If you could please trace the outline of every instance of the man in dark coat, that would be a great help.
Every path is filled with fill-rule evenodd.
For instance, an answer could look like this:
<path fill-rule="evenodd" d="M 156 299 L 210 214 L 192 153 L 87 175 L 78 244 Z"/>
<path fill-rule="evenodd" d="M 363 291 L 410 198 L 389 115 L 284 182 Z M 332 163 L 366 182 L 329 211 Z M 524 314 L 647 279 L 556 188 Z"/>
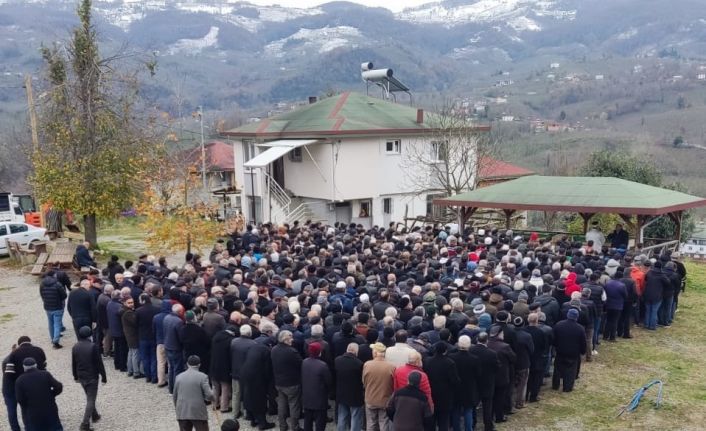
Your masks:
<path fill-rule="evenodd" d="M 633 312 L 634 308 L 638 301 L 638 298 L 635 281 L 628 275 L 626 276 L 623 268 L 621 266 L 616 272 L 616 274 L 619 278 L 621 282 L 625 285 L 627 297 L 624 303 L 618 323 L 617 335 L 624 338 L 632 338 L 630 331 L 632 324 Z"/>
<path fill-rule="evenodd" d="M 140 371 L 139 342 L 134 300 L 132 297 L 126 297 L 123 302 L 124 307 L 121 311 L 121 320 L 123 331 L 128 348 L 127 369 L 128 377 L 132 376 L 136 379 L 144 377 Z"/>
<path fill-rule="evenodd" d="M 106 285 L 103 289 L 102 293 L 98 298 L 96 305 L 97 312 L 96 316 L 97 320 L 97 329 L 100 333 L 101 345 L 99 346 L 104 357 L 109 357 L 113 351 L 113 340 L 109 330 L 107 310 L 107 306 L 110 302 L 114 287 L 111 285 Z"/>
<path fill-rule="evenodd" d="M 472 346 L 469 350 L 470 354 L 477 356 L 479 361 L 478 378 L 478 393 L 479 399 L 482 404 L 484 429 L 489 430 L 494 430 L 493 415 L 493 403 L 495 387 L 495 382 L 500 369 L 500 361 L 496 352 L 488 347 L 488 333 L 482 332 L 478 335 L 477 344 Z"/>
<path fill-rule="evenodd" d="M 575 309 L 570 309 L 567 314 L 567 319 L 559 322 L 553 327 L 554 337 L 554 345 L 556 350 L 556 354 L 552 379 L 552 388 L 558 391 L 560 382 L 563 381 L 563 392 L 572 392 L 577 373 L 581 355 L 586 352 L 586 335 L 583 327 L 577 323 L 579 312 Z"/>
<path fill-rule="evenodd" d="M 158 384 L 156 348 L 155 337 L 153 325 L 154 317 L 161 311 L 157 306 L 153 304 L 150 297 L 147 293 L 140 294 L 140 307 L 135 311 L 138 331 L 139 347 L 139 353 L 140 359 L 145 376 L 148 383 Z"/>
<path fill-rule="evenodd" d="M 617 270 L 613 277 L 605 284 L 606 300 L 604 306 L 606 313 L 606 324 L 603 339 L 609 341 L 615 341 L 618 327 L 618 321 L 624 307 L 624 303 L 627 299 L 627 291 L 625 286 L 620 279 Z"/>
<path fill-rule="evenodd" d="M 437 343 L 434 348 L 434 355 L 427 360 L 424 365 L 424 370 L 427 374 L 430 382 L 432 393 L 432 397 L 434 404 L 434 420 L 439 430 L 447 430 L 449 426 L 450 413 L 455 405 L 455 398 L 460 382 L 456 366 L 453 360 L 446 356 L 448 348 L 446 343 Z"/>
<path fill-rule="evenodd" d="M 461 430 L 461 418 L 463 418 L 465 431 L 473 431 L 475 421 L 474 414 L 479 399 L 478 392 L 478 382 L 481 369 L 480 359 L 469 352 L 471 345 L 471 338 L 466 335 L 462 335 L 458 341 L 458 350 L 448 355 L 454 362 L 459 375 L 460 384 L 457 388 L 457 393 L 455 397 L 456 404 L 452 414 L 452 425 L 455 430 Z"/>
<path fill-rule="evenodd" d="M 538 325 L 538 321 L 539 317 L 537 313 L 532 313 L 528 315 L 528 326 L 523 330 L 530 335 L 533 342 L 534 350 L 530 357 L 529 375 L 527 384 L 529 402 L 537 402 L 540 389 L 542 384 L 545 366 L 546 357 L 548 354 L 549 344 L 545 332 L 540 329 Z"/>
<path fill-rule="evenodd" d="M 78 331 L 81 327 L 86 326 L 91 327 L 97 320 L 97 310 L 94 297 L 89 291 L 91 284 L 90 280 L 84 279 L 79 283 L 79 288 L 72 290 L 68 296 L 67 305 L 67 310 L 72 319 L 73 324 L 76 336 L 78 337 Z"/>
<path fill-rule="evenodd" d="M 316 431 L 324 431 L 326 426 L 326 413 L 328 406 L 328 397 L 332 390 L 332 378 L 331 373 L 326 363 L 320 359 L 321 351 L 321 345 L 315 342 L 309 345 L 308 350 L 309 357 L 302 362 L 302 394 L 304 414 L 304 431 L 312 431 L 314 422 L 316 423 Z"/>
<path fill-rule="evenodd" d="M 171 313 L 164 317 L 162 324 L 164 335 L 164 346 L 166 351 L 168 363 L 168 384 L 170 395 L 173 391 L 174 383 L 176 376 L 185 369 L 185 362 L 183 354 L 183 345 L 181 339 L 181 329 L 184 324 L 180 315 L 184 314 L 184 307 L 180 304 L 173 304 Z"/>
<path fill-rule="evenodd" d="M 517 339 L 515 352 L 517 356 L 517 361 L 515 367 L 515 378 L 513 383 L 514 387 L 512 400 L 515 408 L 520 409 L 524 408 L 530 365 L 530 359 L 534 352 L 535 348 L 532 337 L 533 336 L 522 330 L 524 323 L 523 317 L 517 316 L 513 319 L 513 324 L 516 329 L 516 337 Z"/>
<path fill-rule="evenodd" d="M 20 431 L 17 419 L 17 403 L 15 385 L 17 378 L 23 374 L 24 370 L 22 363 L 27 358 L 33 358 L 41 371 L 46 368 L 46 357 L 44 352 L 40 347 L 32 345 L 29 337 L 25 336 L 20 336 L 11 353 L 3 362 L 3 377 L 2 388 L 4 396 L 12 431 Z M 17 424 L 16 428 L 13 424 Z"/>
<path fill-rule="evenodd" d="M 278 334 L 278 344 L 273 347 L 271 351 L 271 358 L 274 378 L 274 382 L 277 393 L 278 419 L 278 423 L 280 430 L 287 431 L 287 418 L 289 418 L 290 430 L 298 430 L 299 426 L 299 420 L 301 416 L 301 369 L 302 359 L 297 350 L 293 347 L 294 337 L 291 331 L 287 330 L 281 330 Z"/>
<path fill-rule="evenodd" d="M 38 364 L 34 358 L 26 357 L 22 363 L 24 373 L 18 377 L 15 383 L 15 393 L 17 401 L 22 409 L 23 422 L 27 431 L 59 431 L 63 429 L 61 424 L 55 399 L 63 390 L 63 385 L 58 381 L 47 371 L 38 369 Z"/>
<path fill-rule="evenodd" d="M 671 289 L 671 284 L 669 280 L 662 270 L 662 262 L 658 260 L 654 263 L 654 267 L 645 274 L 645 286 L 642 299 L 646 306 L 645 323 L 646 330 L 656 330 L 658 315 L 658 311 L 662 303 L 664 291 Z"/>
<path fill-rule="evenodd" d="M 248 350 L 257 343 L 251 339 L 252 335 L 252 329 L 250 325 L 244 325 L 239 328 L 239 337 L 232 340 L 230 346 L 230 371 L 232 382 L 232 389 L 233 397 L 232 401 L 234 417 L 239 417 L 241 410 L 241 403 L 243 392 L 241 382 L 241 369 L 247 355 Z"/>
<path fill-rule="evenodd" d="M 49 334 L 54 348 L 57 349 L 62 347 L 59 342 L 63 326 L 62 322 L 64 310 L 64 302 L 67 296 L 66 289 L 56 280 L 54 270 L 50 270 L 45 275 L 40 284 L 40 294 L 49 324 Z"/>
<path fill-rule="evenodd" d="M 106 306 L 107 322 L 108 320 L 109 331 L 114 343 L 114 365 L 115 369 L 123 372 L 127 371 L 127 361 L 128 349 L 122 326 L 120 313 L 122 309 L 122 304 L 120 300 L 120 292 L 117 290 L 113 292 L 111 300 Z"/>
<path fill-rule="evenodd" d="M 425 395 L 419 388 L 421 380 L 421 373 L 414 371 L 408 375 L 408 385 L 395 392 L 388 402 L 387 413 L 392 422 L 392 428 L 396 430 L 413 431 L 423 431 L 428 428 L 428 424 L 431 422 L 432 416 L 431 408 Z"/>
<path fill-rule="evenodd" d="M 266 418 L 267 408 L 267 398 L 269 389 L 272 382 L 272 369 L 269 348 L 262 344 L 256 343 L 248 350 L 240 371 L 240 381 L 242 385 L 243 397 L 243 405 L 246 410 L 253 419 L 251 425 L 261 430 L 274 428 L 275 424 L 267 422 Z"/>
<path fill-rule="evenodd" d="M 496 422 L 501 423 L 507 420 L 505 415 L 511 407 L 508 403 L 511 380 L 510 378 L 511 370 L 515 363 L 517 358 L 515 354 L 508 344 L 503 341 L 504 336 L 502 327 L 493 325 L 490 330 L 490 339 L 487 347 L 497 353 L 500 365 L 498 371 L 495 376 L 495 389 L 493 401 L 493 410 Z"/>
<path fill-rule="evenodd" d="M 74 259 L 76 263 L 79 268 L 86 267 L 97 267 L 95 260 L 91 256 L 89 250 L 90 246 L 90 242 L 86 241 L 82 244 L 79 244 L 76 248 Z"/>
<path fill-rule="evenodd" d="M 336 358 L 334 366 L 336 374 L 336 401 L 338 405 L 338 417 L 337 430 L 361 431 L 364 420 L 364 389 L 362 377 L 363 363 L 357 356 L 359 348 L 358 343 L 352 342 L 347 347 L 346 353 Z"/>
<path fill-rule="evenodd" d="M 210 343 L 210 365 L 208 373 L 210 377 L 214 392 L 214 408 L 218 409 L 222 412 L 230 412 L 232 408 L 230 403 L 232 394 L 231 379 L 230 346 L 235 337 L 237 332 L 237 327 L 230 325 L 223 330 L 216 333 Z"/>
<path fill-rule="evenodd" d="M 74 380 L 80 383 L 86 395 L 87 401 L 83 419 L 80 426 L 82 431 L 86 431 L 91 430 L 90 424 L 91 420 L 96 423 L 101 417 L 95 406 L 98 390 L 99 376 L 103 384 L 107 383 L 106 373 L 103 362 L 101 358 L 98 346 L 90 342 L 91 330 L 88 326 L 81 327 L 78 332 L 79 342 L 72 349 L 72 371 Z"/>
<path fill-rule="evenodd" d="M 185 359 L 193 355 L 198 356 L 201 360 L 199 371 L 208 375 L 210 364 L 210 357 L 211 341 L 205 331 L 196 321 L 195 313 L 190 310 L 185 313 L 185 324 L 180 330 L 180 337 Z M 215 402 L 218 406 L 218 401 L 216 398 Z"/>

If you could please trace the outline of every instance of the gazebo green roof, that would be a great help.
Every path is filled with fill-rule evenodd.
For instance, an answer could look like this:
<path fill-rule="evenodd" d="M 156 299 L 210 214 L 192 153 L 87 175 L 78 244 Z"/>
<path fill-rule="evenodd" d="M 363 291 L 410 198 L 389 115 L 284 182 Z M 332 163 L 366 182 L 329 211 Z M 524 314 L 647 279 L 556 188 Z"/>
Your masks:
<path fill-rule="evenodd" d="M 295 110 L 221 133 L 226 136 L 276 139 L 289 138 L 331 137 L 346 135 L 422 135 L 434 129 L 428 122 L 431 114 L 423 113 L 421 117 L 422 121 L 418 123 L 418 110 L 412 107 L 387 101 L 353 92 L 346 92 L 299 108 Z M 488 130 L 487 126 L 478 126 L 477 130 Z"/>
<path fill-rule="evenodd" d="M 558 211 L 584 213 L 609 213 L 633 215 L 661 215 L 703 206 L 706 206 L 706 199 L 667 189 L 642 184 L 612 177 L 565 177 L 543 176 L 526 176 L 514 180 L 478 189 L 446 198 L 433 200 L 435 204 L 440 205 L 473 208 L 488 208 L 514 210 Z"/>

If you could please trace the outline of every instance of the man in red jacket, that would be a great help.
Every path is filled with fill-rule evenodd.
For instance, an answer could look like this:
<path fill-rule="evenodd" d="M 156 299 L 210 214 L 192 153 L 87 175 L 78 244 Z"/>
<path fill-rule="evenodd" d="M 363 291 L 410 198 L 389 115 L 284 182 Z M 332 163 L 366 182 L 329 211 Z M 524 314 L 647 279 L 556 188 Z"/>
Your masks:
<path fill-rule="evenodd" d="M 426 395 L 430 407 L 433 413 L 434 406 L 431 394 L 431 388 L 427 374 L 422 370 L 422 358 L 420 352 L 414 351 L 409 353 L 407 364 L 396 368 L 393 376 L 394 390 L 396 391 L 407 386 L 409 380 L 408 378 L 411 372 L 419 372 L 421 375 L 421 380 L 418 388 Z"/>

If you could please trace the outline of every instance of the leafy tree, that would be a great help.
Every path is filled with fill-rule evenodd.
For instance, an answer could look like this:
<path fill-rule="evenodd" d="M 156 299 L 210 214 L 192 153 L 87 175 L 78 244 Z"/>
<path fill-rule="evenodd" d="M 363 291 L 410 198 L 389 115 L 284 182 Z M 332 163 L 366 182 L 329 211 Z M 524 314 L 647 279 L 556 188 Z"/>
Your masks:
<path fill-rule="evenodd" d="M 676 147 L 680 147 L 684 142 L 684 140 L 682 136 L 681 135 L 676 137 L 675 138 L 673 141 L 673 146 Z"/>
<path fill-rule="evenodd" d="M 46 65 L 48 101 L 40 109 L 39 117 L 43 143 L 32 154 L 33 171 L 30 180 L 37 198 L 60 209 L 70 209 L 83 217 L 86 238 L 95 245 L 97 241 L 96 218 L 114 216 L 124 209 L 134 206 L 141 194 L 143 181 L 142 176 L 149 161 L 148 152 L 150 147 L 147 140 L 143 138 L 135 119 L 135 112 L 138 99 L 138 72 L 119 73 L 128 55 L 102 57 L 99 51 L 97 35 L 92 22 L 90 0 L 82 0 L 77 11 L 80 23 L 73 31 L 71 39 L 59 49 L 59 43 L 52 48 L 43 47 L 42 52 Z M 153 63 L 147 66 L 153 73 Z"/>
<path fill-rule="evenodd" d="M 180 157 L 180 153 L 169 152 L 164 145 L 159 145 L 157 150 L 159 154 L 158 162 L 150 172 L 151 184 L 145 189 L 142 202 L 138 209 L 140 214 L 146 217 L 141 226 L 147 230 L 146 243 L 150 251 L 156 253 L 171 253 L 185 250 L 190 253 L 192 248 L 198 250 L 211 244 L 223 227 L 212 216 L 218 212 L 215 206 L 199 198 L 202 185 L 196 165 Z"/>
<path fill-rule="evenodd" d="M 624 152 L 598 151 L 591 154 L 586 162 L 579 171 L 580 175 L 594 177 L 615 177 L 631 181 L 654 186 L 660 186 L 662 182 L 662 174 L 655 168 L 653 163 L 640 157 L 636 157 Z"/>
<path fill-rule="evenodd" d="M 667 185 L 662 185 L 662 173 L 649 161 L 621 152 L 598 151 L 591 154 L 586 162 L 580 169 L 581 175 L 598 177 L 602 176 L 615 177 L 644 184 L 685 192 L 685 188 L 679 184 Z M 675 225 L 667 216 L 663 216 L 645 229 L 644 234 L 645 238 L 659 238 L 663 239 L 675 237 Z M 681 238 L 688 238 L 696 227 L 692 211 L 684 211 L 682 218 Z M 598 215 L 596 217 L 605 229 L 618 222 L 617 216 L 609 215 Z M 579 219 L 569 228 L 578 231 Z"/>
<path fill-rule="evenodd" d="M 558 118 L 559 121 L 565 121 L 567 116 L 565 111 L 563 110 L 562 110 Z"/>

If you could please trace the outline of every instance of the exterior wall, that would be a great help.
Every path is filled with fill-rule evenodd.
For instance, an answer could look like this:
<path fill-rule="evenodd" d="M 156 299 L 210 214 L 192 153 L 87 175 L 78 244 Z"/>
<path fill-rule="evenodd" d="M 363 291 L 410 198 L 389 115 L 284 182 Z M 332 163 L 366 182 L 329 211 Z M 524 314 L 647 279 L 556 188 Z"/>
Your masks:
<path fill-rule="evenodd" d="M 334 144 L 328 143 L 313 144 L 302 149 L 301 162 L 293 162 L 288 155 L 283 156 L 284 166 L 284 189 L 306 202 L 327 203 L 333 200 L 340 202 L 351 202 L 352 222 L 368 227 L 375 225 L 384 226 L 390 221 L 402 222 L 407 208 L 407 217 L 426 215 L 426 194 L 414 196 L 414 186 L 404 171 L 411 170 L 421 176 L 427 175 L 423 165 L 410 166 L 411 162 L 405 154 L 411 144 L 432 146 L 421 137 L 378 137 L 344 138 Z M 237 183 L 242 186 L 241 203 L 246 219 L 251 220 L 250 197 L 251 189 L 250 170 L 243 167 L 244 159 L 242 140 L 233 140 Z M 312 204 L 311 209 L 317 219 L 335 222 L 336 211 L 329 211 L 328 205 Z M 265 206 L 268 201 L 260 169 L 255 168 L 255 196 L 263 196 Z M 401 154 L 387 154 L 386 141 L 398 138 L 401 142 Z M 370 201 L 370 217 L 360 217 L 360 203 L 365 200 Z M 383 198 L 392 198 L 392 214 L 383 214 Z M 258 214 L 257 220 L 262 222 L 262 214 Z M 263 152 L 266 148 L 258 148 L 257 153 Z M 334 171 L 334 180 L 332 183 L 332 171 Z M 263 207 L 265 215 L 269 211 Z"/>

